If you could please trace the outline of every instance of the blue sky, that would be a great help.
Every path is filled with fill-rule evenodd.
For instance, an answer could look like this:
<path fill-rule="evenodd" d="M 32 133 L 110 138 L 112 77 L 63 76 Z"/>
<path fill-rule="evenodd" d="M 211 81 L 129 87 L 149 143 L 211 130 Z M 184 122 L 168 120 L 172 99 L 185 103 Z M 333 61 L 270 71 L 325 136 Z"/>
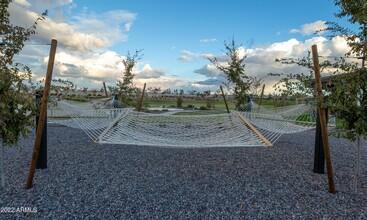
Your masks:
<path fill-rule="evenodd" d="M 206 57 L 211 56 L 222 57 L 223 43 L 234 37 L 237 43 L 243 45 L 243 53 L 248 56 L 247 73 L 252 76 L 262 77 L 271 72 L 288 72 L 302 71 L 295 68 L 274 63 L 275 58 L 305 56 L 311 45 L 317 43 L 321 52 L 325 55 L 339 55 L 348 51 L 343 39 L 336 38 L 331 40 L 322 35 L 313 35 L 314 30 L 325 27 L 325 21 L 336 21 L 342 24 L 347 24 L 334 16 L 338 9 L 331 0 L 309 0 L 305 1 L 287 0 L 272 1 L 268 0 L 140 0 L 103 1 L 93 0 L 15 0 L 10 9 L 13 23 L 25 26 L 29 25 L 43 10 L 49 10 L 49 15 L 45 21 L 39 23 L 37 35 L 32 37 L 32 42 L 40 43 L 49 42 L 51 38 L 56 38 L 59 42 L 54 75 L 74 82 L 79 88 L 84 87 L 100 89 L 103 81 L 110 85 L 114 85 L 121 75 L 123 67 L 121 59 L 128 51 L 133 52 L 137 49 L 143 49 L 144 56 L 135 69 L 136 77 L 135 82 L 138 87 L 145 82 L 151 87 L 190 89 L 204 90 L 209 89 L 213 91 L 217 90 L 220 84 L 221 74 L 210 65 Z M 29 46 L 25 48 L 19 59 L 33 67 L 35 80 L 43 77 L 49 49 Z M 267 79 L 267 91 L 271 93 L 271 86 L 276 79 Z"/>

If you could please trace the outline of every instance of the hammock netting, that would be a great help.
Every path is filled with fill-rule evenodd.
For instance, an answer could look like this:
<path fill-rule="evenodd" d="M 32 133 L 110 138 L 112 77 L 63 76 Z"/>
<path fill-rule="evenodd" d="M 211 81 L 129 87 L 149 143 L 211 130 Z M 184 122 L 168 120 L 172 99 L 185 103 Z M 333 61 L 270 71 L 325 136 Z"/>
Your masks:
<path fill-rule="evenodd" d="M 258 113 L 246 111 L 234 111 L 230 113 L 209 115 L 178 115 L 156 114 L 135 111 L 129 108 L 101 109 L 95 109 L 95 104 L 91 105 L 90 103 L 81 104 L 76 102 L 59 101 L 56 107 L 51 108 L 48 113 L 49 119 L 56 123 L 76 128 L 81 128 L 94 142 L 98 143 L 119 144 L 153 146 L 172 147 L 242 147 L 269 146 L 268 142 L 273 143 L 283 134 L 299 132 L 311 129 L 315 127 L 314 108 L 309 105 L 298 105 L 282 109 L 278 109 L 272 112 L 264 108 Z M 249 127 L 254 127 L 257 132 Z"/>

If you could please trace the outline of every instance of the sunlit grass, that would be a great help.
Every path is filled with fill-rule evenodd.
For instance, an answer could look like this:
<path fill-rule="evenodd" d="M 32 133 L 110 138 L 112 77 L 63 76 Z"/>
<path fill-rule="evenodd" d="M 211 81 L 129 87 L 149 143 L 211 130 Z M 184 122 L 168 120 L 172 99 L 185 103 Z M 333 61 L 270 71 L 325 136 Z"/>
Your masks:
<path fill-rule="evenodd" d="M 212 109 L 210 110 L 202 110 L 188 111 L 184 111 L 175 113 L 174 115 L 203 115 L 220 114 L 227 113 L 227 111 L 223 109 Z"/>

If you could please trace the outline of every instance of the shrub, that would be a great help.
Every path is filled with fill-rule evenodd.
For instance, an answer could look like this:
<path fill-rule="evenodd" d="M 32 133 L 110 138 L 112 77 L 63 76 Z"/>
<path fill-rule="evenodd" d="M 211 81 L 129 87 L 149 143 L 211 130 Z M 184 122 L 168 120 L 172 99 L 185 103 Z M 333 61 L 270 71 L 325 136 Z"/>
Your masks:
<path fill-rule="evenodd" d="M 176 104 L 177 102 L 177 107 L 181 108 L 183 103 L 183 99 L 182 96 L 178 96 L 177 99 Z"/>

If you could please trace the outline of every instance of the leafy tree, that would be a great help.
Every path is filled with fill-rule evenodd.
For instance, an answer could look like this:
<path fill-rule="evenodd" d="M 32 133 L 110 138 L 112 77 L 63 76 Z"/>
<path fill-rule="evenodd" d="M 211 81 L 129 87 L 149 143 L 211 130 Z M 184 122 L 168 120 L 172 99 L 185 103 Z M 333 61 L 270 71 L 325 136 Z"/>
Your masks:
<path fill-rule="evenodd" d="M 331 34 L 330 37 L 337 36 L 335 35 L 344 37 L 347 41 L 348 46 L 352 49 L 345 55 L 352 55 L 359 56 L 364 59 L 362 59 L 362 66 L 364 66 L 365 56 L 367 51 L 366 44 L 366 40 L 367 32 L 366 28 L 367 16 L 367 2 L 364 0 L 334 0 L 335 5 L 340 7 L 340 11 L 334 15 L 339 18 L 346 18 L 350 23 L 358 26 L 359 33 L 351 30 L 342 26 L 335 22 L 327 22 L 328 28 L 320 31 L 330 31 Z"/>
<path fill-rule="evenodd" d="M 146 90 L 148 91 L 154 93 L 152 94 L 157 94 L 161 92 L 161 87 L 150 87 Z"/>
<path fill-rule="evenodd" d="M 215 57 L 208 57 L 208 60 L 219 70 L 224 73 L 228 82 L 224 84 L 228 90 L 232 91 L 234 95 L 235 105 L 237 109 L 247 101 L 252 80 L 252 78 L 245 73 L 245 62 L 246 56 L 240 56 L 239 50 L 242 45 L 237 45 L 233 37 L 230 43 L 224 42 L 225 49 L 224 51 L 227 58 L 226 62 L 224 64 Z"/>
<path fill-rule="evenodd" d="M 300 97 L 313 96 L 315 95 L 314 90 L 313 84 L 315 80 L 314 79 L 314 74 L 313 63 L 311 58 L 309 50 L 307 56 L 300 58 L 279 58 L 275 59 L 275 61 L 283 64 L 292 65 L 296 65 L 302 67 L 303 71 L 295 73 L 283 74 L 285 73 L 270 73 L 269 76 L 278 76 L 276 77 L 282 76 L 282 78 L 273 86 L 275 90 L 286 96 L 293 96 Z M 336 58 L 337 62 L 332 62 L 328 60 L 325 60 L 320 63 L 320 70 L 323 71 L 331 67 L 336 68 L 340 67 L 340 58 Z"/>
<path fill-rule="evenodd" d="M 335 0 L 334 3 L 341 8 L 336 17 L 342 18 L 346 17 L 351 24 L 357 25 L 359 32 L 355 32 L 342 26 L 335 22 L 327 22 L 328 28 L 319 31 L 328 31 L 331 33 L 330 38 L 340 36 L 345 38 L 350 50 L 344 57 L 336 58 L 332 61 L 326 60 L 320 63 L 321 71 L 328 71 L 333 74 L 325 88 L 328 92 L 327 103 L 317 103 L 320 105 L 325 105 L 338 119 L 342 121 L 341 130 L 336 133 L 337 137 L 343 137 L 353 141 L 357 140 L 357 162 L 356 173 L 354 181 L 354 188 L 357 189 L 357 179 L 359 174 L 360 154 L 360 138 L 367 138 L 367 71 L 365 67 L 365 63 L 367 48 L 367 2 L 363 0 Z M 277 90 L 290 94 L 295 94 L 301 92 L 308 94 L 312 94 L 313 89 L 308 83 L 314 81 L 313 65 L 309 56 L 301 59 L 296 59 L 288 58 L 275 61 L 290 64 L 294 64 L 305 67 L 310 71 L 310 75 L 300 74 L 289 74 L 280 81 L 276 86 Z M 362 68 L 354 62 L 348 62 L 352 56 L 362 59 Z"/>
<path fill-rule="evenodd" d="M 160 93 L 163 94 L 172 94 L 171 89 L 169 88 L 164 90 Z"/>
<path fill-rule="evenodd" d="M 107 86 L 108 90 L 112 93 L 118 93 L 118 91 L 119 87 L 115 86 Z"/>
<path fill-rule="evenodd" d="M 364 0 L 335 0 L 335 5 L 340 6 L 340 11 L 335 15 L 340 18 L 347 18 L 350 23 L 355 25 L 358 27 L 357 32 L 351 30 L 343 27 L 336 23 L 329 22 L 329 26 L 327 29 L 334 35 L 342 36 L 347 40 L 347 44 L 351 49 L 346 55 L 353 55 L 362 59 L 362 66 L 360 67 L 354 64 L 340 66 L 343 74 L 340 74 L 332 80 L 330 87 L 331 94 L 329 99 L 330 101 L 330 108 L 334 111 L 338 118 L 343 120 L 342 128 L 346 131 L 340 135 L 353 141 L 357 140 L 357 163 L 355 176 L 353 184 L 354 189 L 357 190 L 357 181 L 360 171 L 360 140 L 367 137 L 367 71 L 365 67 L 365 63 L 367 50 L 367 2 Z"/>
<path fill-rule="evenodd" d="M 358 68 L 348 72 L 331 79 L 329 83 L 328 90 L 331 94 L 328 97 L 329 103 L 328 107 L 335 113 L 337 118 L 342 119 L 342 123 L 341 128 L 345 129 L 337 134 L 341 137 L 344 137 L 354 141 L 360 137 L 367 137 L 367 71 L 363 68 Z"/>
<path fill-rule="evenodd" d="M 59 78 L 57 79 L 52 79 L 51 90 L 55 92 L 57 95 L 58 96 L 65 96 L 71 91 L 73 91 L 76 86 L 70 81 Z M 45 87 L 41 84 L 44 83 L 44 79 L 41 80 L 35 83 L 31 81 L 29 81 L 29 85 L 28 87 L 33 91 L 42 91 L 44 88 Z"/>
<path fill-rule="evenodd" d="M 250 91 L 251 95 L 258 96 L 261 94 L 262 87 L 261 87 L 264 81 L 264 78 L 268 76 L 265 76 L 261 78 L 254 77 L 253 76 L 252 81 L 250 85 Z"/>
<path fill-rule="evenodd" d="M 133 79 L 135 75 L 133 73 L 133 69 L 138 61 L 142 58 L 143 54 L 141 54 L 142 50 L 137 50 L 136 49 L 135 54 L 131 55 L 129 51 L 127 53 L 126 58 L 122 60 L 123 64 L 124 64 L 124 68 L 122 81 L 119 81 L 117 85 L 119 88 L 119 95 L 121 98 L 122 103 L 126 104 L 127 105 L 133 105 L 133 101 L 134 101 L 138 92 L 138 88 L 134 85 L 133 80 Z"/>
<path fill-rule="evenodd" d="M 53 79 L 52 81 L 51 90 L 55 91 L 56 93 L 59 97 L 64 96 L 65 96 L 75 87 L 74 83 L 68 80 L 60 79 L 60 78 L 58 79 Z"/>
<path fill-rule="evenodd" d="M 24 81 L 31 81 L 31 70 L 25 65 L 14 62 L 14 56 L 20 53 L 24 46 L 24 42 L 28 40 L 31 35 L 35 33 L 37 22 L 44 19 L 47 12 L 43 13 L 41 17 L 37 19 L 35 23 L 30 28 L 24 28 L 10 24 L 8 8 L 11 0 L 4 0 L 0 2 L 0 87 L 0 137 L 2 141 L 1 152 L 1 162 L 0 166 L 1 170 L 1 186 L 5 187 L 4 156 L 4 145 L 11 146 L 16 144 L 21 136 L 26 136 L 30 131 L 29 127 L 34 125 L 33 120 L 36 109 L 34 98 L 34 96 L 26 85 Z"/>
<path fill-rule="evenodd" d="M 195 90 L 189 90 L 186 92 L 190 95 L 194 95 L 198 92 Z"/>
<path fill-rule="evenodd" d="M 4 144 L 10 146 L 16 144 L 21 136 L 30 133 L 30 129 L 26 126 L 33 125 L 33 118 L 31 117 L 34 113 L 35 107 L 33 97 L 24 81 L 26 80 L 31 81 L 31 70 L 25 65 L 14 62 L 14 56 L 20 53 L 24 46 L 24 44 L 32 34 L 35 34 L 36 26 L 38 21 L 43 20 L 47 13 L 48 12 L 43 13 L 41 17 L 37 19 L 35 23 L 31 27 L 27 28 L 11 25 L 9 19 L 8 7 L 11 1 L 9 0 L 0 1 L 0 58 L 0 136 Z"/>

